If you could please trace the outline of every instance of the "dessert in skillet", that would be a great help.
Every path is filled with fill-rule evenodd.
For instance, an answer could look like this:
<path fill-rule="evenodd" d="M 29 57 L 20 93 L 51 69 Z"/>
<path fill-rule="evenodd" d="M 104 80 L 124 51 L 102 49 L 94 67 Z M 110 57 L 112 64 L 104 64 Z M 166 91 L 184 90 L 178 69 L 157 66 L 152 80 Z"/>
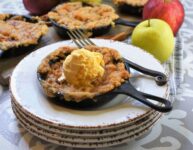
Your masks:
<path fill-rule="evenodd" d="M 121 11 L 132 14 L 137 15 L 142 15 L 142 10 L 144 6 L 148 1 L 149 0 L 113 0 L 113 3 L 117 5 Z"/>
<path fill-rule="evenodd" d="M 54 21 L 68 29 L 72 29 L 70 30 L 77 29 L 90 30 L 95 29 L 101 27 L 112 25 L 114 20 L 118 19 L 118 15 L 116 14 L 114 9 L 110 6 L 104 4 L 100 4 L 86 5 L 80 2 L 68 2 L 70 3 L 65 3 L 58 6 L 52 11 L 48 14 L 49 18 Z"/>
<path fill-rule="evenodd" d="M 39 80 L 47 96 L 52 98 L 56 97 L 57 98 L 63 99 L 67 101 L 73 101 L 78 102 L 82 101 L 86 99 L 91 99 L 98 95 L 106 93 L 121 85 L 125 80 L 129 78 L 129 74 L 125 67 L 125 66 L 119 53 L 115 50 L 110 48 L 93 46 L 88 46 L 83 49 L 81 49 L 70 47 L 62 47 L 53 52 L 43 59 L 37 70 Z"/>
<path fill-rule="evenodd" d="M 36 45 L 41 36 L 43 36 L 48 30 L 47 26 L 39 23 L 34 23 L 28 22 L 23 18 L 21 16 L 19 17 L 11 18 L 7 19 L 9 16 L 5 14 L 1 14 L 0 17 L 0 50 L 5 51 L 7 51 L 14 48 L 25 47 L 32 45 Z"/>

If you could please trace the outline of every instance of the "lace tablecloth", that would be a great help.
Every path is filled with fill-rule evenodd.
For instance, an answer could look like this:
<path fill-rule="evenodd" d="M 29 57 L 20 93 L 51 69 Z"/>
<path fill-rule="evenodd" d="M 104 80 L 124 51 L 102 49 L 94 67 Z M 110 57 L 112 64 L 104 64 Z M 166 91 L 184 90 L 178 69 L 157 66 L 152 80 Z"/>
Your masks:
<path fill-rule="evenodd" d="M 123 150 L 127 149 L 134 150 L 189 150 L 193 149 L 193 125 L 192 121 L 193 109 L 193 100 L 192 102 L 193 94 L 193 33 L 192 27 L 193 25 L 193 0 L 185 0 L 181 2 L 184 4 L 186 14 L 185 21 L 182 28 L 181 27 L 180 36 L 183 42 L 183 49 L 184 55 L 182 67 L 183 69 L 183 75 L 184 81 L 178 89 L 177 95 L 175 97 L 174 107 L 173 111 L 163 117 L 153 128 L 149 133 L 142 137 L 131 142 L 114 147 L 106 148 L 106 150 Z M 33 136 L 21 127 L 18 123 L 12 111 L 10 101 L 9 92 L 7 88 L 0 86 L 0 149 L 5 150 L 25 150 L 29 149 L 38 150 L 52 150 L 73 149 L 55 145 L 41 140 Z M 23 7 L 21 0 L 0 0 L 0 12 L 9 13 L 11 12 L 26 13 L 26 11 Z M 0 65 L 0 72 L 3 67 L 4 66 Z"/>

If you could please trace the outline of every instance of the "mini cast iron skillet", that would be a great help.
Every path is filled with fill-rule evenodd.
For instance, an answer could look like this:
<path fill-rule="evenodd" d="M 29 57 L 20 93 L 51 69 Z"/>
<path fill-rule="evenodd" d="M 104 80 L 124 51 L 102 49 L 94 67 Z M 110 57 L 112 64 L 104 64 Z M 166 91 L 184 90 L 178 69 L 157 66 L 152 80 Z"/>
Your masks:
<path fill-rule="evenodd" d="M 63 94 L 59 93 L 55 93 L 55 97 L 51 101 L 60 105 L 65 105 L 63 106 L 73 108 L 80 109 L 90 109 L 94 107 L 95 108 L 104 104 L 108 102 L 114 98 L 119 94 L 122 94 L 127 95 L 135 99 L 152 108 L 160 112 L 168 112 L 172 110 L 171 102 L 163 98 L 152 95 L 138 91 L 135 89 L 128 79 L 128 80 L 124 82 L 121 86 L 105 94 L 100 95 L 96 96 L 92 99 L 86 99 L 80 102 L 69 101 L 65 101 Z M 131 67 L 135 69 L 145 73 L 151 76 L 155 77 L 155 80 L 158 85 L 164 85 L 167 81 L 167 80 L 166 76 L 162 73 L 155 71 L 150 70 L 142 67 L 133 63 L 131 63 Z M 124 63 L 125 61 L 125 66 L 128 72 L 130 72 L 130 61 L 126 61 L 126 59 L 123 59 Z M 40 82 L 46 79 L 45 75 L 39 74 L 38 72 L 38 79 Z M 155 104 L 151 101 L 159 102 L 159 104 Z M 56 60 L 58 61 L 54 61 L 54 63 L 61 60 L 59 59 Z"/>
<path fill-rule="evenodd" d="M 79 29 L 83 31 L 92 33 L 92 37 L 93 37 L 101 35 L 108 33 L 111 29 L 112 28 L 112 24 L 110 24 L 106 26 L 97 27 L 91 30 L 89 30 Z M 69 31 L 68 27 L 58 24 L 57 22 L 52 19 L 50 19 L 50 21 L 59 35 L 65 38 L 69 37 L 67 33 L 67 31 Z M 129 21 L 121 18 L 117 18 L 119 19 L 114 20 L 114 24 L 117 25 L 122 25 L 132 27 L 134 27 L 141 22 L 137 21 Z M 83 7 L 86 6 L 93 6 L 88 4 L 83 3 Z M 54 11 L 55 11 L 55 9 L 51 10 Z"/>
<path fill-rule="evenodd" d="M 8 58 L 16 56 L 18 56 L 25 53 L 33 50 L 37 44 L 32 44 L 34 45 L 24 46 L 14 47 L 7 50 L 4 50 L 6 51 L 0 49 L 0 58 Z M 36 23 L 39 21 L 37 20 L 32 17 L 25 15 L 27 16 L 22 15 L 18 15 L 10 14 L 12 15 L 8 15 L 10 16 L 6 18 L 5 21 L 8 20 L 13 17 L 22 17 L 24 21 L 32 23 Z M 40 41 L 42 37 L 41 36 L 38 40 L 38 44 L 39 42 Z"/>

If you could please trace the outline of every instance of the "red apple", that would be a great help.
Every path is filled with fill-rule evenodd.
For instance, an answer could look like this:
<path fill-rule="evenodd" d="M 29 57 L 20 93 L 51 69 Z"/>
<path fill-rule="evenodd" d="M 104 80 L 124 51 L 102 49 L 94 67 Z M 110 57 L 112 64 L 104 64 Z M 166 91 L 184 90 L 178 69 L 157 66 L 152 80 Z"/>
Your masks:
<path fill-rule="evenodd" d="M 41 15 L 46 13 L 60 2 L 60 0 L 23 0 L 24 5 L 25 7 L 31 14 L 36 15 Z"/>
<path fill-rule="evenodd" d="M 149 0 L 145 5 L 143 11 L 143 19 L 156 18 L 161 19 L 167 22 L 170 26 L 173 31 L 174 35 L 176 35 L 184 20 L 184 9 L 182 3 L 178 0 Z"/>

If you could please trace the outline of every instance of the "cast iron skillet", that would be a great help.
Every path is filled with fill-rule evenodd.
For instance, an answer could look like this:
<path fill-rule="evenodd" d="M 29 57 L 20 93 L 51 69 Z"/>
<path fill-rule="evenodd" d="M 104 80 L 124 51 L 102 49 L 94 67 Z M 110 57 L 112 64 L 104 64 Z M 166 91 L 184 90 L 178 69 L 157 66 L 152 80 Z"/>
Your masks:
<path fill-rule="evenodd" d="M 59 93 L 55 93 L 55 97 L 53 99 L 54 102 L 60 105 L 63 105 L 72 108 L 80 109 L 83 108 L 83 109 L 88 108 L 92 108 L 96 106 L 100 106 L 106 103 L 114 98 L 119 94 L 122 94 L 127 95 L 135 99 L 152 108 L 160 112 L 167 112 L 171 111 L 172 107 L 171 102 L 163 98 L 152 95 L 138 91 L 130 82 L 129 78 L 127 81 L 125 81 L 122 85 L 115 89 L 105 94 L 100 95 L 96 96 L 92 99 L 86 99 L 78 103 L 73 101 L 65 101 L 63 94 Z M 148 72 L 149 75 L 154 76 L 159 78 L 160 77 L 162 78 L 166 76 L 161 76 L 164 74 L 146 69 L 145 68 L 145 72 Z M 42 82 L 42 80 L 45 80 L 45 75 L 44 75 L 37 73 L 39 82 Z M 130 65 L 124 59 L 123 61 L 125 62 L 125 66 L 128 72 L 130 72 Z M 159 104 L 155 104 L 148 100 L 156 101 L 154 102 L 159 102 Z M 158 78 L 157 82 L 161 82 L 163 86 L 163 80 L 159 80 Z M 144 67 L 142 67 L 137 68 L 140 69 Z M 56 61 L 61 61 L 59 60 L 58 60 Z"/>
<path fill-rule="evenodd" d="M 14 47 L 9 49 L 5 51 L 0 49 L 0 58 L 8 58 L 21 55 L 33 50 L 37 44 L 32 44 L 34 45 L 24 46 Z M 11 14 L 8 18 L 5 19 L 5 21 L 11 19 L 9 18 L 20 16 L 27 22 L 33 23 L 37 23 L 39 21 L 29 16 Z M 38 44 L 40 40 L 41 40 L 42 36 L 38 39 Z"/>
<path fill-rule="evenodd" d="M 105 34 L 109 32 L 112 27 L 112 25 L 110 24 L 106 26 L 97 27 L 91 30 L 87 30 L 81 29 L 86 32 L 90 32 L 92 33 L 92 37 L 93 37 Z M 65 38 L 69 37 L 67 33 L 67 31 L 69 31 L 68 27 L 67 27 L 63 25 L 58 24 L 57 22 L 52 19 L 49 18 L 56 31 L 57 31 L 59 35 Z M 114 24 L 117 25 L 122 25 L 132 27 L 134 27 L 141 22 L 137 21 L 129 21 L 121 18 L 117 18 L 119 19 L 114 20 Z M 90 6 L 92 5 L 86 4 L 83 3 L 83 7 L 86 6 Z M 54 9 L 51 11 L 55 11 L 55 7 Z"/>

